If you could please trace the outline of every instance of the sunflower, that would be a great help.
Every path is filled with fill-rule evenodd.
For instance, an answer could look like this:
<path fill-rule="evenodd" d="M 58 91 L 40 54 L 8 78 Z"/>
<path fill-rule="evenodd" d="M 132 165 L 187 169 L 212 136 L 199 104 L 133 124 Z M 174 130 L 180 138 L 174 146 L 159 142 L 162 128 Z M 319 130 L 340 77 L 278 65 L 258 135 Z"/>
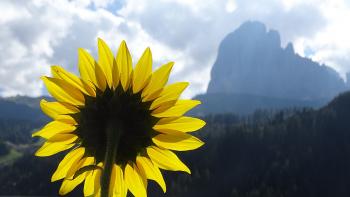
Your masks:
<path fill-rule="evenodd" d="M 126 44 L 123 40 L 115 57 L 108 46 L 102 39 L 98 39 L 98 62 L 84 49 L 78 49 L 78 63 L 80 78 L 58 66 L 51 66 L 52 77 L 41 77 L 49 92 L 56 100 L 52 102 L 41 100 L 40 105 L 43 112 L 53 120 L 32 135 L 41 137 L 46 140 L 34 155 L 41 157 L 46 157 L 64 151 L 66 154 L 53 174 L 51 181 L 63 180 L 59 192 L 60 196 L 70 192 L 78 185 L 84 182 L 83 192 L 85 196 L 102 196 L 125 197 L 129 191 L 135 196 L 147 196 L 147 187 L 148 179 L 156 181 L 165 193 L 166 185 L 160 169 L 174 171 L 182 171 L 190 173 L 189 169 L 172 151 L 184 151 L 196 149 L 204 143 L 188 133 L 202 128 L 205 124 L 203 120 L 183 115 L 188 111 L 198 105 L 201 101 L 191 100 L 180 100 L 179 97 L 188 85 L 185 81 L 167 85 L 168 78 L 173 66 L 173 61 L 161 66 L 152 73 L 152 56 L 150 48 L 146 49 L 133 69 L 132 59 Z"/>

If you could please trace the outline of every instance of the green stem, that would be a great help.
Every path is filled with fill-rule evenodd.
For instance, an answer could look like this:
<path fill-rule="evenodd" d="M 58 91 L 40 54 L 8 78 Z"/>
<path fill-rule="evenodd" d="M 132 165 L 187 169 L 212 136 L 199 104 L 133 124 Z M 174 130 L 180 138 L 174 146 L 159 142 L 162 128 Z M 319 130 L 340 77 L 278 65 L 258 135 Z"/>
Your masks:
<path fill-rule="evenodd" d="M 117 152 L 120 138 L 121 132 L 120 128 L 116 124 L 111 121 L 109 121 L 109 122 L 106 129 L 106 151 L 104 163 L 104 170 L 102 171 L 101 180 L 101 197 L 110 197 L 109 191 L 111 175 Z"/>

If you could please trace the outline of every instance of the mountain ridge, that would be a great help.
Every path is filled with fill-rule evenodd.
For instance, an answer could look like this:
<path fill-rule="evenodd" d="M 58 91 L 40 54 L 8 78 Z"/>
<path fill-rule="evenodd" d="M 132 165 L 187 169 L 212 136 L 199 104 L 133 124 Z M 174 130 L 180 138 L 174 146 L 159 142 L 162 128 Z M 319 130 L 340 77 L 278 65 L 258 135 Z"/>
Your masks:
<path fill-rule="evenodd" d="M 276 98 L 265 96 L 261 96 L 246 94 L 222 93 L 208 93 L 195 96 L 194 99 L 199 100 L 203 103 L 191 111 L 192 114 L 197 115 L 204 115 L 213 113 L 216 114 L 232 113 L 242 115 L 248 115 L 253 113 L 257 110 L 268 110 L 277 111 L 282 109 L 301 108 L 307 107 L 317 109 L 327 104 L 328 100 L 326 99 L 308 100 L 288 99 Z"/>
<path fill-rule="evenodd" d="M 211 72 L 211 80 L 208 86 L 207 93 L 227 93 L 248 94 L 281 98 L 305 100 L 306 99 L 331 99 L 341 92 L 346 91 L 348 87 L 344 81 L 334 69 L 325 65 L 322 65 L 307 58 L 302 57 L 294 52 L 293 44 L 289 43 L 285 48 L 281 48 L 281 42 L 279 33 L 275 30 L 268 30 L 264 24 L 256 21 L 250 21 L 243 24 L 233 32 L 227 35 L 221 43 L 219 49 L 217 57 Z"/>

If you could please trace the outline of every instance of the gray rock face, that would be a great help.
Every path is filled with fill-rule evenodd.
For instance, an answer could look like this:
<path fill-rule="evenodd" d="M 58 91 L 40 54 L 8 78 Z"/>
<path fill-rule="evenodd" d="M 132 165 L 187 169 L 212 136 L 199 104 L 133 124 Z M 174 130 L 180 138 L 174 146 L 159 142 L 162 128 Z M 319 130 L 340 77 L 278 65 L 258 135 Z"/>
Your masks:
<path fill-rule="evenodd" d="M 267 30 L 264 24 L 257 22 L 246 22 L 239 27 L 236 31 L 227 35 L 220 45 L 217 58 L 211 72 L 211 80 L 208 87 L 207 93 L 224 93 L 245 94 L 280 98 L 306 100 L 325 99 L 329 99 L 346 90 L 347 86 L 336 71 L 331 68 L 295 54 L 293 46 L 290 42 L 286 48 L 282 48 L 279 33 L 273 30 Z"/>

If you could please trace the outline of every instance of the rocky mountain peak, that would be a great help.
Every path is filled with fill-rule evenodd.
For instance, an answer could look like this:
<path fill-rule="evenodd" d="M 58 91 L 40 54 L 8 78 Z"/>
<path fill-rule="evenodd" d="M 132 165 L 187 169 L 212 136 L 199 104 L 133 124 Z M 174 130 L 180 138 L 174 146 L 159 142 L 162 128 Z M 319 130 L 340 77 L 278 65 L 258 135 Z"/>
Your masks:
<path fill-rule="evenodd" d="M 245 94 L 281 98 L 307 100 L 331 98 L 347 88 L 345 83 L 336 71 L 327 66 L 322 66 L 316 62 L 295 54 L 293 44 L 289 43 L 285 48 L 281 48 L 281 42 L 279 33 L 275 30 L 268 30 L 263 23 L 250 21 L 243 24 L 236 30 L 226 36 L 219 46 L 219 50 L 217 58 L 211 72 L 211 79 L 207 91 L 209 93 L 226 93 Z"/>

